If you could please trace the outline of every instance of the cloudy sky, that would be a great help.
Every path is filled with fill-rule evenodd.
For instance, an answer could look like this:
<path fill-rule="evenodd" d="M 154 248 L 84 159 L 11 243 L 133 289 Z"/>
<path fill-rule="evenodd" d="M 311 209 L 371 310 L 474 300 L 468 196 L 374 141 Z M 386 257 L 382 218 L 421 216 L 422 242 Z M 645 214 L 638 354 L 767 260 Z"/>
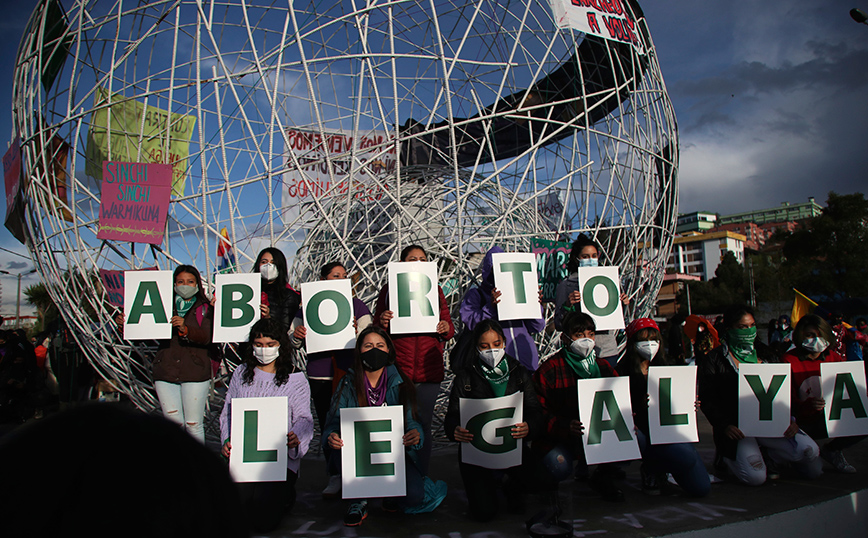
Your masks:
<path fill-rule="evenodd" d="M 726 214 L 779 205 L 782 201 L 802 202 L 812 195 L 822 204 L 830 190 L 845 194 L 866 190 L 865 173 L 868 159 L 868 26 L 855 23 L 847 13 L 855 6 L 868 12 L 868 0 L 733 0 L 728 2 L 687 0 L 643 1 L 643 5 L 678 119 L 681 145 L 680 211 L 707 210 Z M 0 139 L 12 139 L 10 103 L 12 70 L 19 39 L 35 0 L 0 0 L 3 13 L 0 24 L 0 104 Z M 24 247 L 2 228 L 0 235 L 0 268 L 15 273 L 32 269 L 30 260 L 7 252 L 26 254 Z M 1 315 L 15 313 L 15 278 L 0 274 L 2 292 Z M 24 286 L 37 281 L 31 276 L 23 280 Z"/>

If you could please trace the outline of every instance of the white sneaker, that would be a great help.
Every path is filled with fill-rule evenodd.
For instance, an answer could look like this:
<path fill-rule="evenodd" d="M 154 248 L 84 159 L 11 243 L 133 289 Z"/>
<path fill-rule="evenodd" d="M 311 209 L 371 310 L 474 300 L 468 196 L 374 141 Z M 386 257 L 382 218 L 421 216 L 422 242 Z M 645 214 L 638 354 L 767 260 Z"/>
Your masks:
<path fill-rule="evenodd" d="M 340 497 L 342 480 L 340 475 L 331 475 L 327 486 L 322 492 L 322 497 L 325 499 L 335 499 Z"/>

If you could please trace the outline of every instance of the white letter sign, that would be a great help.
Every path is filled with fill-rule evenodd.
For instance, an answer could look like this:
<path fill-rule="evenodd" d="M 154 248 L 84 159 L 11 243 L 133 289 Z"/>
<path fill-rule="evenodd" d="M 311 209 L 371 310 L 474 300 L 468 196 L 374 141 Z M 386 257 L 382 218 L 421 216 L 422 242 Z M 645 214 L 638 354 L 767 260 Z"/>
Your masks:
<path fill-rule="evenodd" d="M 170 320 L 173 314 L 173 271 L 125 271 L 124 276 L 124 309 L 125 315 L 124 336 L 125 340 L 157 340 L 170 339 L 172 335 L 172 328 Z"/>
<path fill-rule="evenodd" d="M 231 427 L 230 436 L 232 447 L 230 454 L 230 472 L 236 482 L 257 482 L 282 481 L 286 480 L 287 457 L 287 427 L 289 423 L 287 397 L 231 398 Z"/>
<path fill-rule="evenodd" d="M 216 289 L 216 296 L 213 337 L 213 342 L 217 343 L 230 342 L 246 342 L 249 337 L 250 327 L 261 318 L 260 306 L 261 302 L 261 276 L 257 273 L 239 273 L 237 274 L 218 274 L 215 279 Z"/>
<path fill-rule="evenodd" d="M 791 396 L 790 383 L 790 364 L 757 364 L 741 363 L 739 367 L 739 403 L 738 428 L 748 437 L 782 438 L 789 425 L 791 416 L 790 411 Z"/>
<path fill-rule="evenodd" d="M 389 306 L 394 315 L 390 322 L 390 333 L 395 334 L 435 333 L 437 325 L 440 321 L 437 266 L 435 262 L 390 262 L 388 266 L 389 290 Z"/>
<path fill-rule="evenodd" d="M 641 458 L 638 443 L 635 437 L 628 377 L 614 377 L 610 378 L 579 379 L 577 383 L 580 419 L 585 429 L 582 438 L 588 465 L 603 463 L 637 459 Z"/>
<path fill-rule="evenodd" d="M 502 320 L 529 319 L 541 319 L 542 315 L 539 300 L 539 292 L 538 276 L 536 268 L 536 255 L 531 253 L 492 253 L 494 281 L 495 286 L 502 294 L 497 306 L 498 318 Z"/>
<path fill-rule="evenodd" d="M 578 273 L 578 280 L 581 297 L 582 312 L 589 314 L 595 321 L 597 331 L 619 329 L 625 328 L 622 305 L 620 298 L 619 269 L 616 265 L 611 267 L 579 268 Z"/>
<path fill-rule="evenodd" d="M 651 366 L 648 371 L 648 383 L 649 405 L 648 415 L 649 423 L 649 442 L 653 444 L 694 443 L 699 441 L 695 405 L 696 366 Z"/>
<path fill-rule="evenodd" d="M 868 434 L 868 401 L 866 394 L 865 362 L 860 361 L 852 362 L 821 363 L 821 384 L 823 397 L 826 403 L 824 411 L 829 438 L 862 435 Z"/>
<path fill-rule="evenodd" d="M 479 399 L 459 398 L 459 413 L 462 427 L 473 433 L 473 441 L 461 444 L 461 461 L 465 463 L 491 469 L 504 469 L 520 465 L 522 461 L 522 440 L 513 438 L 511 428 L 516 424 L 522 422 L 523 404 L 523 393 L 519 392 L 502 397 Z"/>
<path fill-rule="evenodd" d="M 405 459 L 403 442 L 404 428 L 404 407 L 400 405 L 390 406 L 346 408 L 340 410 L 341 435 L 344 445 L 341 450 L 342 476 L 342 498 L 398 497 L 406 495 L 405 468 Z"/>
<path fill-rule="evenodd" d="M 354 348 L 355 343 L 355 331 L 353 325 L 353 307 L 351 283 L 349 279 L 319 281 L 301 284 L 302 308 L 304 323 L 307 330 L 306 347 L 308 353 Z"/>

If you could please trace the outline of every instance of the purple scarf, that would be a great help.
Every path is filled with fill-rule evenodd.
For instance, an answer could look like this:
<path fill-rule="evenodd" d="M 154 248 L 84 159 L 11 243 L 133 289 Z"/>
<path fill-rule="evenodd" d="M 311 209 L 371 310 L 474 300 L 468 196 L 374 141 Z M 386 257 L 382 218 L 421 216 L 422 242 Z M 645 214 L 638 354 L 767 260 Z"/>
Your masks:
<path fill-rule="evenodd" d="M 376 387 L 371 387 L 368 377 L 363 372 L 368 404 L 370 406 L 381 406 L 385 404 L 386 396 L 386 389 L 387 385 L 386 381 L 387 375 L 387 371 L 385 367 Z"/>

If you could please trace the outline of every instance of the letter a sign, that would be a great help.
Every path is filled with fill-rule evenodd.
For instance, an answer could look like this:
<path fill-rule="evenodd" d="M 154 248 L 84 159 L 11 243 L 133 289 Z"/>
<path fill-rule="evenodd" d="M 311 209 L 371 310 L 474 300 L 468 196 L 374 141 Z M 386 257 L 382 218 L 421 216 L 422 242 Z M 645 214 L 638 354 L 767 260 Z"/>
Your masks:
<path fill-rule="evenodd" d="M 170 339 L 172 335 L 172 327 L 170 321 L 173 308 L 173 288 L 172 271 L 126 271 L 124 275 L 124 307 L 125 315 L 124 338 L 128 340 L 157 340 Z"/>
<path fill-rule="evenodd" d="M 512 437 L 511 428 L 516 424 L 523 421 L 523 393 L 519 392 L 504 397 L 480 399 L 459 398 L 459 410 L 462 426 L 473 434 L 473 440 L 468 443 L 461 443 L 461 462 L 491 469 L 505 469 L 522 464 L 522 442 Z"/>
<path fill-rule="evenodd" d="M 440 320 L 437 266 L 435 262 L 389 262 L 388 267 L 389 289 L 389 309 L 395 314 L 390 323 L 391 334 L 435 333 L 437 324 Z"/>
<path fill-rule="evenodd" d="M 629 378 L 625 377 L 608 378 L 582 379 L 577 382 L 580 419 L 585 429 L 582 439 L 588 464 L 594 464 L 637 459 L 642 458 L 635 438 L 629 387 Z"/>
<path fill-rule="evenodd" d="M 287 397 L 239 398 L 231 398 L 231 427 L 230 436 L 232 447 L 230 455 L 230 472 L 236 482 L 284 481 L 286 477 L 287 453 L 287 439 L 289 419 L 287 401 Z"/>
<path fill-rule="evenodd" d="M 821 363 L 821 383 L 823 397 L 826 403 L 824 411 L 828 433 L 830 438 L 868 434 L 868 401 L 866 395 L 865 363 L 861 361 L 847 362 Z"/>
<path fill-rule="evenodd" d="M 341 449 L 342 477 L 342 498 L 397 497 L 406 495 L 405 468 L 405 458 L 402 438 L 404 434 L 404 407 L 400 405 L 392 406 L 345 408 L 340 411 L 341 436 L 345 446 Z"/>
<path fill-rule="evenodd" d="M 790 405 L 791 401 L 790 364 L 750 364 L 744 363 L 739 365 L 739 383 L 738 428 L 748 437 L 757 437 L 778 438 L 782 437 L 790 422 Z"/>

